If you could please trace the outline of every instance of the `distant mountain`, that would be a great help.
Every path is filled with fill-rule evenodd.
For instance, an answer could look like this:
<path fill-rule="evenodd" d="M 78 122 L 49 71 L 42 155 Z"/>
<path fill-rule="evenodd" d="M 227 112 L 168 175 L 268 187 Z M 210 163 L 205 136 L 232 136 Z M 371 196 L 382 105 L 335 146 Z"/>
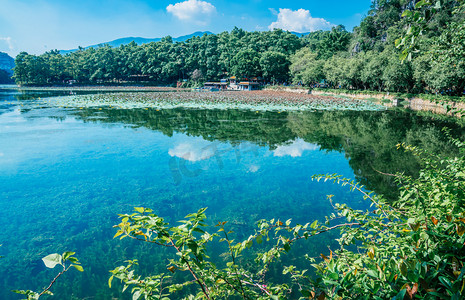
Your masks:
<path fill-rule="evenodd" d="M 11 74 L 13 73 L 13 69 L 15 65 L 14 61 L 15 60 L 6 53 L 0 52 L 0 70 L 3 70 Z"/>
<path fill-rule="evenodd" d="M 113 47 L 117 47 L 131 43 L 133 41 L 139 45 L 148 43 L 153 42 L 158 42 L 163 38 L 151 38 L 131 37 L 127 37 L 118 39 L 112 41 L 86 47 L 84 49 L 92 48 L 96 48 L 107 44 Z M 202 36 L 205 34 L 209 35 L 213 33 L 208 31 L 203 32 L 195 32 L 191 34 L 182 36 L 175 38 L 173 38 L 173 42 L 183 42 L 193 37 L 198 36 Z M 73 49 L 71 50 L 60 50 L 60 54 L 65 54 L 73 52 L 79 49 Z"/>
<path fill-rule="evenodd" d="M 7 54 L 2 52 L 0 52 L 0 84 L 13 83 L 13 79 L 12 81 L 11 77 L 13 74 L 13 69 L 15 65 L 14 60 L 14 59 Z"/>
<path fill-rule="evenodd" d="M 302 33 L 296 32 L 291 32 L 293 31 L 289 32 L 297 36 L 298 37 L 302 37 L 307 35 L 311 32 Z"/>

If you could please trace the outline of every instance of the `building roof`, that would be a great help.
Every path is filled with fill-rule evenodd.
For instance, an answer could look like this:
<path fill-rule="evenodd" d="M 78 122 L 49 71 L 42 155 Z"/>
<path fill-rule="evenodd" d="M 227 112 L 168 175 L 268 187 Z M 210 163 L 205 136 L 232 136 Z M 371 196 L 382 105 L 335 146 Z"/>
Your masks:
<path fill-rule="evenodd" d="M 205 82 L 204 85 L 227 85 L 227 83 L 225 82 Z"/>

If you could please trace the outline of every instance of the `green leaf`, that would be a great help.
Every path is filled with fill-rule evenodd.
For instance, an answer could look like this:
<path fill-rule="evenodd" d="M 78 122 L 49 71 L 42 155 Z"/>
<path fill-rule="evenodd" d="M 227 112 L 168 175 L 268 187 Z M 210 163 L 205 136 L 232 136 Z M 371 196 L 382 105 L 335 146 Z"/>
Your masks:
<path fill-rule="evenodd" d="M 445 277 L 441 276 L 440 275 L 439 279 L 446 287 L 450 289 L 452 284 L 451 284 L 450 280 Z"/>
<path fill-rule="evenodd" d="M 374 270 L 367 270 L 367 275 L 372 276 L 370 277 L 378 278 L 378 273 Z"/>
<path fill-rule="evenodd" d="M 458 225 L 456 225 L 457 230 L 457 234 L 460 236 L 464 235 L 465 231 L 465 227 L 461 225 L 456 224 Z"/>
<path fill-rule="evenodd" d="M 409 10 L 405 10 L 402 14 L 401 17 L 410 17 L 413 13 Z"/>
<path fill-rule="evenodd" d="M 404 289 L 400 291 L 393 299 L 394 300 L 394 299 L 397 300 L 403 300 L 405 296 L 406 292 L 406 289 Z"/>
<path fill-rule="evenodd" d="M 308 298 L 313 297 L 312 293 L 310 291 L 306 290 L 300 290 L 300 291 L 303 296 Z"/>
<path fill-rule="evenodd" d="M 35 300 L 39 299 L 39 294 L 35 292 L 29 290 L 23 291 L 25 290 L 13 290 L 12 292 L 19 294 L 26 295 L 27 295 L 27 300 Z"/>
<path fill-rule="evenodd" d="M 142 291 L 138 290 L 134 292 L 133 295 L 132 299 L 135 300 L 139 299 L 140 295 L 141 297 L 141 292 Z"/>
<path fill-rule="evenodd" d="M 422 8 L 420 7 L 427 5 L 428 3 L 424 0 L 423 0 L 419 1 L 419 2 L 415 4 L 415 9 L 417 9 Z"/>
<path fill-rule="evenodd" d="M 146 210 L 142 207 L 134 207 L 134 210 L 140 213 L 144 213 L 144 210 Z"/>
<path fill-rule="evenodd" d="M 68 252 L 64 252 L 62 256 L 64 261 L 66 260 L 71 256 L 75 254 L 75 252 L 66 251 Z"/>
<path fill-rule="evenodd" d="M 310 228 L 315 229 L 317 227 L 318 221 L 319 220 L 315 220 L 315 221 L 311 223 Z"/>
<path fill-rule="evenodd" d="M 195 253 L 197 253 L 198 245 L 195 241 L 189 241 L 187 245 L 189 249 L 190 249 Z"/>
<path fill-rule="evenodd" d="M 51 254 L 43 258 L 42 259 L 47 268 L 51 268 L 52 269 L 57 265 L 59 264 L 62 265 L 62 257 L 60 254 L 54 253 L 55 254 Z"/>
<path fill-rule="evenodd" d="M 291 248 L 289 243 L 285 243 L 283 246 L 285 251 L 288 252 L 289 252 Z"/>
<path fill-rule="evenodd" d="M 205 234 L 205 231 L 199 228 L 194 228 L 193 231 L 198 232 L 203 234 L 204 232 Z"/>
<path fill-rule="evenodd" d="M 403 262 L 402 262 L 400 267 L 400 271 L 403 276 L 407 276 L 408 268 L 407 270 L 407 265 Z"/>
<path fill-rule="evenodd" d="M 79 265 L 70 265 L 79 271 L 82 272 L 84 271 L 83 267 Z"/>
<path fill-rule="evenodd" d="M 72 263 L 79 263 L 78 259 L 75 257 L 68 257 L 68 260 Z"/>

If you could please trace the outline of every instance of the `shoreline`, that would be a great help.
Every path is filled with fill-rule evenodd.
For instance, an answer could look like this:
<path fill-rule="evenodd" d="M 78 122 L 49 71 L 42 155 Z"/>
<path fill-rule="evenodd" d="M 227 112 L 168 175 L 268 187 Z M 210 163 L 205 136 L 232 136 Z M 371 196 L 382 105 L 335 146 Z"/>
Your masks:
<path fill-rule="evenodd" d="M 195 91 L 191 88 L 160 87 L 148 86 L 72 86 L 28 87 L 23 87 L 15 85 L 0 85 L 0 88 L 9 89 L 13 89 L 21 91 L 50 91 L 83 92 L 128 93 L 134 92 L 138 93 L 145 92 L 167 92 L 174 93 L 183 92 L 207 95 L 222 95 L 234 93 L 234 95 L 250 95 L 252 99 L 253 95 L 257 95 L 269 97 L 288 98 L 315 97 L 324 97 L 329 99 L 333 98 L 337 99 L 346 98 L 357 101 L 366 101 L 383 106 L 387 108 L 399 107 L 416 111 L 426 111 L 443 115 L 455 116 L 454 111 L 461 110 L 465 110 L 465 103 L 449 101 L 440 103 L 418 97 L 407 98 L 399 104 L 395 101 L 398 97 L 384 93 L 374 94 L 360 94 L 338 93 L 328 91 L 286 88 L 278 89 L 266 89 L 255 91 L 235 91 L 231 90 L 215 92 L 205 92 Z"/>
<path fill-rule="evenodd" d="M 373 101 L 373 102 L 384 106 L 388 108 L 393 108 L 397 107 L 399 108 L 410 109 L 414 111 L 422 111 L 451 116 L 456 116 L 460 117 L 460 110 L 465 111 L 465 103 L 445 100 L 441 101 L 434 101 L 421 98 L 417 95 L 409 98 L 403 98 L 402 100 L 398 100 L 399 96 L 393 94 L 378 92 L 380 93 L 368 94 L 362 94 L 364 93 L 354 94 L 341 92 L 339 93 L 331 91 L 319 90 L 313 90 L 301 88 L 296 88 L 282 87 L 284 88 L 275 89 L 271 88 L 265 90 L 276 91 L 281 91 L 290 93 L 305 94 L 320 96 L 344 97 L 356 100 L 360 100 Z"/>
<path fill-rule="evenodd" d="M 342 96 L 354 99 L 361 99 L 365 100 L 372 99 L 376 99 L 378 103 L 389 108 L 394 107 L 399 107 L 416 111 L 426 111 L 438 114 L 453 116 L 457 116 L 453 111 L 461 110 L 465 110 L 465 103 L 460 102 L 446 101 L 441 101 L 436 102 L 429 100 L 423 99 L 419 97 L 413 97 L 405 99 L 401 102 L 396 100 L 400 97 L 394 95 L 390 95 L 381 93 L 377 94 L 370 95 L 358 94 L 357 95 L 345 93 L 338 93 L 322 91 L 317 91 L 312 91 L 311 94 L 316 95 L 325 95 Z M 387 102 L 383 102 L 383 100 L 390 100 Z M 459 113 L 458 117 L 460 117 Z"/>
<path fill-rule="evenodd" d="M 120 92 L 128 92 L 147 91 L 145 92 L 154 91 L 189 91 L 192 89 L 190 88 L 160 87 L 150 86 L 61 86 L 39 87 L 32 87 L 26 86 L 26 87 L 14 85 L 0 85 L 0 87 L 5 87 L 22 91 L 71 91 L 91 91 Z"/>

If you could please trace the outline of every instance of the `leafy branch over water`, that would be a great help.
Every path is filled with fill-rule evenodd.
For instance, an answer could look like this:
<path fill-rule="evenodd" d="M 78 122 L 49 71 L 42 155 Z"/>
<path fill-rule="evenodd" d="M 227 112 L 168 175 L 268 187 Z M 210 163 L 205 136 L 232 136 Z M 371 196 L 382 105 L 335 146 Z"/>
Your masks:
<path fill-rule="evenodd" d="M 111 271 L 110 284 L 116 279 L 123 281 L 123 291 L 130 288 L 133 299 L 167 299 L 171 296 L 178 298 L 187 295 L 187 299 L 210 299 L 234 297 L 245 299 L 286 299 L 290 298 L 313 299 L 345 299 L 349 298 L 366 299 L 460 299 L 464 296 L 465 280 L 465 204 L 465 170 L 464 143 L 451 137 L 451 142 L 461 150 L 460 157 L 446 157 L 405 144 L 399 144 L 398 148 L 411 153 L 419 158 L 423 166 L 417 179 L 400 173 L 395 175 L 397 182 L 401 187 L 400 197 L 394 203 L 366 190 L 357 182 L 335 175 L 316 175 L 313 179 L 333 182 L 350 188 L 372 204 L 369 210 L 357 210 L 345 204 L 333 204 L 335 212 L 327 217 L 326 221 L 292 225 L 292 221 L 271 220 L 258 222 L 255 232 L 242 242 L 235 241 L 233 231 L 229 230 L 227 222 L 221 222 L 214 226 L 208 226 L 205 207 L 187 216 L 178 226 L 172 226 L 148 208 L 136 207 L 134 213 L 120 215 L 121 221 L 117 226 L 115 237 L 132 239 L 172 250 L 173 256 L 167 266 L 168 273 L 145 276 L 137 275 L 137 260 L 131 260 Z M 293 258 L 294 263 L 283 268 L 281 278 L 270 278 L 269 272 L 272 265 L 277 263 L 284 255 L 294 255 L 293 248 L 298 242 L 334 230 L 340 230 L 338 249 L 331 249 L 317 257 L 311 257 L 312 253 Z M 51 295 L 50 290 L 58 278 L 72 267 L 84 271 L 72 251 L 61 254 L 52 254 L 42 259 L 48 269 L 61 265 L 62 269 L 42 292 L 26 291 L 14 291 L 31 299 L 38 299 L 43 295 Z M 225 244 L 226 253 L 222 262 L 212 255 L 211 246 Z M 245 257 L 248 251 L 255 251 L 256 256 L 253 263 Z M 180 273 L 189 274 L 191 279 L 176 275 Z"/>
<path fill-rule="evenodd" d="M 372 209 L 364 211 L 354 209 L 347 205 L 334 204 L 335 213 L 327 217 L 323 224 L 316 221 L 312 223 L 291 225 L 291 220 L 283 221 L 278 220 L 260 221 L 254 234 L 242 242 L 236 242 L 231 237 L 234 233 L 226 229 L 225 222 L 217 223 L 218 230 L 206 226 L 205 208 L 187 216 L 180 226 L 172 226 L 147 208 L 136 208 L 136 213 L 120 215 L 122 221 L 115 236 L 124 237 L 172 248 L 177 257 L 169 261 L 168 269 L 171 273 L 190 272 L 192 281 L 177 282 L 165 274 L 143 278 L 134 274 L 135 260 L 113 270 L 111 280 L 117 278 L 124 282 L 124 289 L 131 286 L 134 299 L 162 299 L 174 294 L 189 285 L 196 284 L 199 289 L 187 299 L 203 299 L 226 298 L 234 295 L 246 299 L 277 299 L 294 298 L 345 299 L 349 298 L 366 299 L 460 298 L 464 295 L 465 279 L 465 250 L 465 211 L 463 203 L 465 198 L 465 160 L 463 156 L 451 158 L 443 157 L 400 143 L 397 148 L 410 152 L 419 157 L 424 166 L 417 179 L 401 174 L 396 175 L 398 184 L 402 185 L 399 199 L 391 204 L 380 196 L 367 192 L 357 183 L 337 175 L 314 176 L 316 180 L 333 181 L 360 193 L 364 199 L 372 202 Z M 285 267 L 280 282 L 267 278 L 267 272 L 271 264 L 290 251 L 296 242 L 336 229 L 340 230 L 339 248 L 321 254 L 321 259 L 312 258 L 308 254 L 299 258 L 315 270 L 315 276 L 309 276 L 307 269 L 302 270 L 292 265 Z M 207 245 L 214 241 L 227 244 L 228 260 L 223 267 L 217 266 L 208 255 Z M 265 245 L 266 249 L 257 254 L 254 265 L 250 265 L 241 255 L 255 243 Z M 451 141 L 463 151 L 465 145 L 457 140 Z M 285 276 L 290 276 L 291 280 L 286 283 Z"/>
<path fill-rule="evenodd" d="M 63 253 L 62 255 L 56 253 L 48 255 L 42 259 L 46 267 L 52 269 L 59 265 L 62 267 L 62 270 L 55 276 L 47 287 L 43 289 L 40 293 L 29 290 L 14 290 L 13 292 L 27 296 L 26 300 L 35 300 L 39 298 L 44 295 L 54 295 L 50 290 L 60 276 L 61 276 L 65 273 L 72 267 L 73 267 L 82 273 L 84 270 L 77 258 L 73 256 L 76 252 L 68 252 Z M 65 263 L 69 261 L 69 264 Z"/>

